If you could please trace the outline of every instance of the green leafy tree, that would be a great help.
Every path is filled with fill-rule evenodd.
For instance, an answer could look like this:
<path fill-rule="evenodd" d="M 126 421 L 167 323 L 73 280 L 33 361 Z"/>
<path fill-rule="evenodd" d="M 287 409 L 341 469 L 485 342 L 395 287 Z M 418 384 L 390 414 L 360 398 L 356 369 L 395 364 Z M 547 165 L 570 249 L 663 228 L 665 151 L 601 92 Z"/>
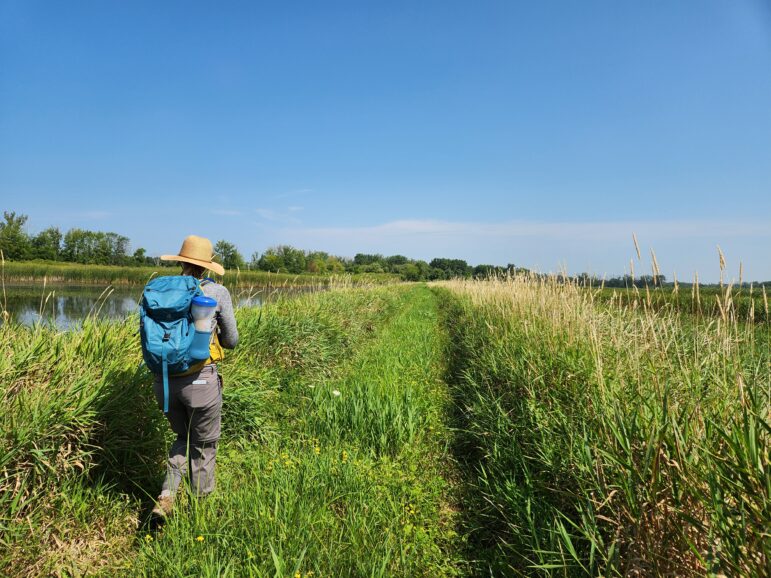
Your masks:
<path fill-rule="evenodd" d="M 130 240 L 126 237 L 112 232 L 89 232 L 93 246 L 93 255 L 90 261 L 99 264 L 119 265 L 124 264 L 127 260 L 127 253 Z"/>
<path fill-rule="evenodd" d="M 286 272 L 286 266 L 285 268 L 283 257 L 278 254 L 264 253 L 260 261 L 262 269 L 273 272 Z"/>
<path fill-rule="evenodd" d="M 288 273 L 299 274 L 305 272 L 307 261 L 304 251 L 288 246 L 281 246 L 280 248 L 284 261 L 285 267 Z"/>
<path fill-rule="evenodd" d="M 306 257 L 306 270 L 311 273 L 318 274 L 325 273 L 328 269 L 328 262 L 330 258 L 328 253 L 320 251 L 308 253 Z"/>
<path fill-rule="evenodd" d="M 507 270 L 500 266 L 485 264 L 481 264 L 473 267 L 473 276 L 476 278 L 487 278 L 494 275 L 500 274 L 504 274 Z"/>
<path fill-rule="evenodd" d="M 418 260 L 414 262 L 419 271 L 419 276 L 420 280 L 428 280 L 430 275 L 430 268 L 429 264 L 425 261 L 421 260 Z"/>
<path fill-rule="evenodd" d="M 381 273 L 383 269 L 385 264 L 385 260 L 383 256 L 379 254 L 362 254 L 360 253 L 355 255 L 353 263 L 358 267 L 361 267 L 374 265 L 378 265 Z"/>
<path fill-rule="evenodd" d="M 215 244 L 214 249 L 215 253 L 220 257 L 222 265 L 227 269 L 243 268 L 245 264 L 243 257 L 238 251 L 235 245 L 224 240 L 220 240 Z"/>
<path fill-rule="evenodd" d="M 414 263 L 408 263 L 401 266 L 402 267 L 400 272 L 403 280 L 408 281 L 417 281 L 421 280 L 420 270 L 418 266 Z"/>
<path fill-rule="evenodd" d="M 31 241 L 33 258 L 56 261 L 60 259 L 62 234 L 57 227 L 49 227 L 33 237 Z"/>
<path fill-rule="evenodd" d="M 443 280 L 448 278 L 447 273 L 442 269 L 435 267 L 430 267 L 428 277 L 429 280 Z"/>
<path fill-rule="evenodd" d="M 133 254 L 132 258 L 135 264 L 139 265 L 143 265 L 149 263 L 147 262 L 152 260 L 146 255 L 146 250 L 140 247 L 135 250 Z"/>
<path fill-rule="evenodd" d="M 384 273 L 385 271 L 384 267 L 382 262 L 372 262 L 374 263 L 359 266 L 357 269 L 359 272 L 370 273 Z"/>
<path fill-rule="evenodd" d="M 305 252 L 287 245 L 281 245 L 268 248 L 263 254 L 259 262 L 259 268 L 262 270 L 276 272 L 285 272 L 299 274 L 306 271 L 307 261 Z"/>
<path fill-rule="evenodd" d="M 467 277 L 471 275 L 473 270 L 463 259 L 434 258 L 430 263 L 430 267 L 444 270 L 445 278 L 462 277 Z"/>
<path fill-rule="evenodd" d="M 402 255 L 393 255 L 385 258 L 385 269 L 390 272 L 398 272 L 400 266 L 404 266 L 411 262 L 408 258 Z"/>
<path fill-rule="evenodd" d="M 4 222 L 0 223 L 0 249 L 6 259 L 13 260 L 21 260 L 28 259 L 30 255 L 31 247 L 30 239 L 24 230 L 24 226 L 29 218 L 25 215 L 18 215 L 14 212 L 3 211 Z"/>
<path fill-rule="evenodd" d="M 307 271 L 314 274 L 320 274 L 326 272 L 326 261 L 318 258 L 308 259 L 306 262 Z"/>
<path fill-rule="evenodd" d="M 110 232 L 98 232 L 85 230 L 77 228 L 72 228 L 65 234 L 62 251 L 63 260 L 87 264 L 120 265 L 125 264 L 128 260 L 129 239 L 124 236 Z"/>
<path fill-rule="evenodd" d="M 285 271 L 284 261 L 282 255 L 274 248 L 269 248 L 263 253 L 258 262 L 258 268 L 261 270 L 273 272 L 280 272 Z"/>
<path fill-rule="evenodd" d="M 78 262 L 85 263 L 89 252 L 87 237 L 88 232 L 78 228 L 74 228 L 67 231 L 64 236 L 62 253 L 64 261 L 73 262 Z"/>
<path fill-rule="evenodd" d="M 327 260 L 326 268 L 328 272 L 337 274 L 345 272 L 346 269 L 344 264 L 339 257 L 331 256 Z"/>

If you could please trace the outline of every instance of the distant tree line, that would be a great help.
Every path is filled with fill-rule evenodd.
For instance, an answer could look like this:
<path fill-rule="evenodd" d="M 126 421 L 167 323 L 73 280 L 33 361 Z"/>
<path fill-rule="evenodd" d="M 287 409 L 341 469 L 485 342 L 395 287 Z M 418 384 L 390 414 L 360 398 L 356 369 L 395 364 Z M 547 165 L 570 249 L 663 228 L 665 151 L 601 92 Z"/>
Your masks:
<path fill-rule="evenodd" d="M 414 260 L 402 255 L 384 256 L 380 254 L 356 254 L 352 259 L 333 255 L 322 251 L 305 251 L 285 244 L 271 247 L 261 254 L 255 252 L 247 262 L 234 244 L 225 240 L 218 240 L 213 247 L 218 260 L 227 269 L 247 269 L 294 274 L 383 273 L 398 275 L 401 279 L 411 281 L 449 279 L 459 277 L 484 277 L 494 274 L 521 271 L 510 264 L 505 267 L 490 265 L 471 266 L 464 259 L 436 258 L 430 261 Z M 105 265 L 134 265 L 173 266 L 173 264 L 147 255 L 145 249 L 140 247 L 131 252 L 129 239 L 121 234 L 73 228 L 63 234 L 58 227 L 50 227 L 34 235 L 29 235 L 24 228 L 29 217 L 4 210 L 0 230 L 0 247 L 5 259 L 16 261 L 39 260 Z"/>
<path fill-rule="evenodd" d="M 667 280 L 666 276 L 662 274 L 656 275 L 647 275 L 633 276 L 628 274 L 607 278 L 602 278 L 586 273 L 581 273 L 574 276 L 569 276 L 559 275 L 558 279 L 574 282 L 587 287 L 628 288 L 643 288 L 670 287 L 674 286 L 674 282 Z M 757 288 L 771 287 L 771 281 L 759 282 L 749 282 L 745 281 L 740 284 L 736 283 L 732 284 L 736 288 L 742 287 L 747 289 L 752 285 Z M 680 287 L 687 288 L 692 286 L 691 282 L 677 281 Z M 715 283 L 706 283 L 700 282 L 701 286 L 709 287 L 719 285 Z"/>
<path fill-rule="evenodd" d="M 140 248 L 129 255 L 130 242 L 128 238 L 117 233 L 96 231 L 74 228 L 63 234 L 58 227 L 50 227 L 35 235 L 28 235 L 24 228 L 28 219 L 27 215 L 18 215 L 14 212 L 3 211 L 3 220 L 0 224 L 0 249 L 6 259 L 18 261 L 38 259 L 42 260 L 105 265 L 136 265 L 155 264 L 156 260 L 146 256 L 145 250 Z"/>
<path fill-rule="evenodd" d="M 346 263 L 347 270 L 354 272 L 390 273 L 399 275 L 402 279 L 410 281 L 451 279 L 459 277 L 466 278 L 487 276 L 494 273 L 504 274 L 508 271 L 514 271 L 514 264 L 504 267 L 492 265 L 483 265 L 471 266 L 463 259 L 435 258 L 429 262 L 410 259 L 402 255 L 386 256 L 378 254 L 365 254 L 359 253 L 350 261 Z"/>
<path fill-rule="evenodd" d="M 598 287 L 604 284 L 605 287 L 614 288 L 630 288 L 635 287 L 639 288 L 652 287 L 664 287 L 667 283 L 666 276 L 661 274 L 657 275 L 642 275 L 634 277 L 628 274 L 604 279 L 587 273 L 582 273 L 571 278 L 582 285 Z"/>
<path fill-rule="evenodd" d="M 512 264 L 504 266 L 484 264 L 472 266 L 462 259 L 434 258 L 430 262 L 411 259 L 405 256 L 357 253 L 352 259 L 333 255 L 322 251 L 305 251 L 285 244 L 271 247 L 261 254 L 255 252 L 247 262 L 235 245 L 225 240 L 218 240 L 214 246 L 216 258 L 227 269 L 245 269 L 294 274 L 385 273 L 396 275 L 407 281 L 440 280 L 455 278 L 484 278 L 488 276 L 528 272 Z M 166 262 L 147 255 L 145 248 L 138 248 L 131 253 L 129 238 L 115 233 L 72 228 L 63 234 L 57 227 L 50 227 L 34 235 L 28 235 L 24 228 L 29 217 L 4 210 L 0 230 L 0 247 L 5 259 L 16 261 L 39 260 L 69 262 L 87 264 L 134 266 L 174 266 L 173 262 Z M 668 285 L 665 275 L 619 276 L 604 280 L 588 273 L 581 274 L 564 278 L 589 286 L 622 287 L 652 287 Z"/>
<path fill-rule="evenodd" d="M 437 258 L 429 262 L 422 260 L 414 260 L 402 255 L 384 256 L 380 254 L 357 253 L 352 259 L 334 255 L 321 251 L 304 251 L 288 245 L 280 245 L 267 249 L 263 254 L 253 253 L 249 262 L 245 263 L 236 250 L 232 255 L 231 266 L 245 266 L 251 269 L 293 274 L 312 273 L 316 274 L 333 273 L 387 273 L 398 275 L 402 280 L 413 281 L 449 279 L 459 277 L 479 277 L 516 271 L 514 265 L 503 267 L 491 265 L 469 266 L 466 261 L 459 259 Z M 227 268 L 228 264 L 223 262 Z"/>

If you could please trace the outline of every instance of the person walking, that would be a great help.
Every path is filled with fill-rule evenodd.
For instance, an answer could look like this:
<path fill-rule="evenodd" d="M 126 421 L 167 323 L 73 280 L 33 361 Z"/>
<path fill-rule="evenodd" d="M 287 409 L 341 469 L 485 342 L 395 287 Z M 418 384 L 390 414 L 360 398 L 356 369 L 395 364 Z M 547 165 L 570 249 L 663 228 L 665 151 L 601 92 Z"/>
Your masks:
<path fill-rule="evenodd" d="M 213 247 L 208 239 L 192 235 L 185 238 L 178 255 L 161 255 L 162 260 L 180 262 L 183 274 L 200 280 L 200 287 L 205 296 L 217 300 L 216 309 L 211 321 L 212 335 L 209 358 L 194 365 L 185 373 L 168 375 L 167 418 L 176 438 L 169 449 L 166 474 L 160 495 L 152 512 L 157 518 L 166 519 L 173 511 L 174 497 L 183 478 L 187 472 L 192 495 L 205 496 L 214 491 L 216 454 L 220 433 L 222 398 L 222 382 L 217 365 L 224 357 L 224 349 L 235 349 L 239 337 L 230 294 L 224 286 L 204 277 L 206 269 L 223 276 L 224 268 L 213 260 Z M 160 408 L 164 408 L 164 385 L 162 375 L 155 373 L 154 392 Z"/>

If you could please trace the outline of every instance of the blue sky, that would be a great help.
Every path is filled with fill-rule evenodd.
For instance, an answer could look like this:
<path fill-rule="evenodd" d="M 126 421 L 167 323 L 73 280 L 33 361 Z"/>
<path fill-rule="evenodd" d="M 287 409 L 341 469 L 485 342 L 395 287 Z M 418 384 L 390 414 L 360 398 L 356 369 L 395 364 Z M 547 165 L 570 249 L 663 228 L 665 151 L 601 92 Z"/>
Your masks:
<path fill-rule="evenodd" d="M 401 253 L 414 258 L 459 257 L 473 263 L 513 263 L 546 271 L 561 269 L 614 275 L 629 269 L 634 231 L 644 252 L 635 270 L 650 272 L 648 250 L 653 248 L 667 277 L 717 279 L 717 244 L 725 251 L 731 275 L 744 263 L 745 278 L 771 279 L 771 7 L 765 0 L 470 2 L 141 2 L 0 0 L 0 208 L 28 214 L 30 233 L 51 225 L 117 231 L 154 254 L 176 251 L 185 235 L 193 233 L 234 242 L 245 256 L 279 243 L 351 256 L 357 252 Z"/>

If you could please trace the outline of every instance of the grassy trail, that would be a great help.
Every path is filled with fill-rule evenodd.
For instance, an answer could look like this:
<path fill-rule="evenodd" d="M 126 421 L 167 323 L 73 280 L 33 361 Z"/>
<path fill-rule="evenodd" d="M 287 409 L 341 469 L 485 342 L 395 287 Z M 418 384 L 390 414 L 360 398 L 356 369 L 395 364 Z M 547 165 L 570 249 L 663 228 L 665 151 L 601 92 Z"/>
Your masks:
<path fill-rule="evenodd" d="M 236 313 L 242 341 L 222 365 L 225 387 L 217 492 L 202 502 L 180 495 L 176 514 L 161 532 L 149 531 L 139 520 L 160 486 L 169 429 L 153 400 L 150 374 L 141 365 L 135 318 L 114 324 L 90 320 L 73 333 L 3 324 L 0 331 L 0 576 L 406 576 L 763 575 L 771 555 L 770 447 L 771 341 L 768 324 L 722 323 L 668 311 L 613 309 L 577 287 L 519 278 L 496 281 L 340 289 L 279 300 L 260 309 L 242 308 Z"/>
<path fill-rule="evenodd" d="M 170 432 L 152 397 L 151 376 L 142 365 L 134 317 L 118 324 L 89 319 L 80 330 L 63 332 L 42 325 L 30 328 L 10 323 L 0 324 L 0 400 L 0 551 L 0 575 L 17 576 L 124 575 L 138 545 L 137 524 L 142 511 L 159 487 Z M 399 309 L 407 294 L 401 287 L 370 289 L 344 289 L 280 300 L 261 309 L 245 308 L 236 313 L 242 341 L 222 367 L 225 380 L 223 437 L 244 445 L 275 444 L 295 418 L 300 404 L 291 401 L 309 392 L 308 386 L 336 376 L 342 364 L 370 341 L 376 333 Z"/>
<path fill-rule="evenodd" d="M 299 379 L 285 385 L 277 397 L 273 414 L 275 433 L 259 445 L 234 435 L 223 440 L 220 453 L 217 492 L 204 502 L 185 505 L 161 533 L 140 537 L 138 556 L 129 562 L 132 574 L 147 576 L 383 576 L 456 575 L 460 563 L 454 560 L 456 538 L 446 470 L 449 433 L 444 424 L 448 399 L 443 381 L 446 337 L 440 330 L 434 296 L 426 287 L 416 287 L 401 296 L 395 316 L 335 376 L 319 380 Z"/>

